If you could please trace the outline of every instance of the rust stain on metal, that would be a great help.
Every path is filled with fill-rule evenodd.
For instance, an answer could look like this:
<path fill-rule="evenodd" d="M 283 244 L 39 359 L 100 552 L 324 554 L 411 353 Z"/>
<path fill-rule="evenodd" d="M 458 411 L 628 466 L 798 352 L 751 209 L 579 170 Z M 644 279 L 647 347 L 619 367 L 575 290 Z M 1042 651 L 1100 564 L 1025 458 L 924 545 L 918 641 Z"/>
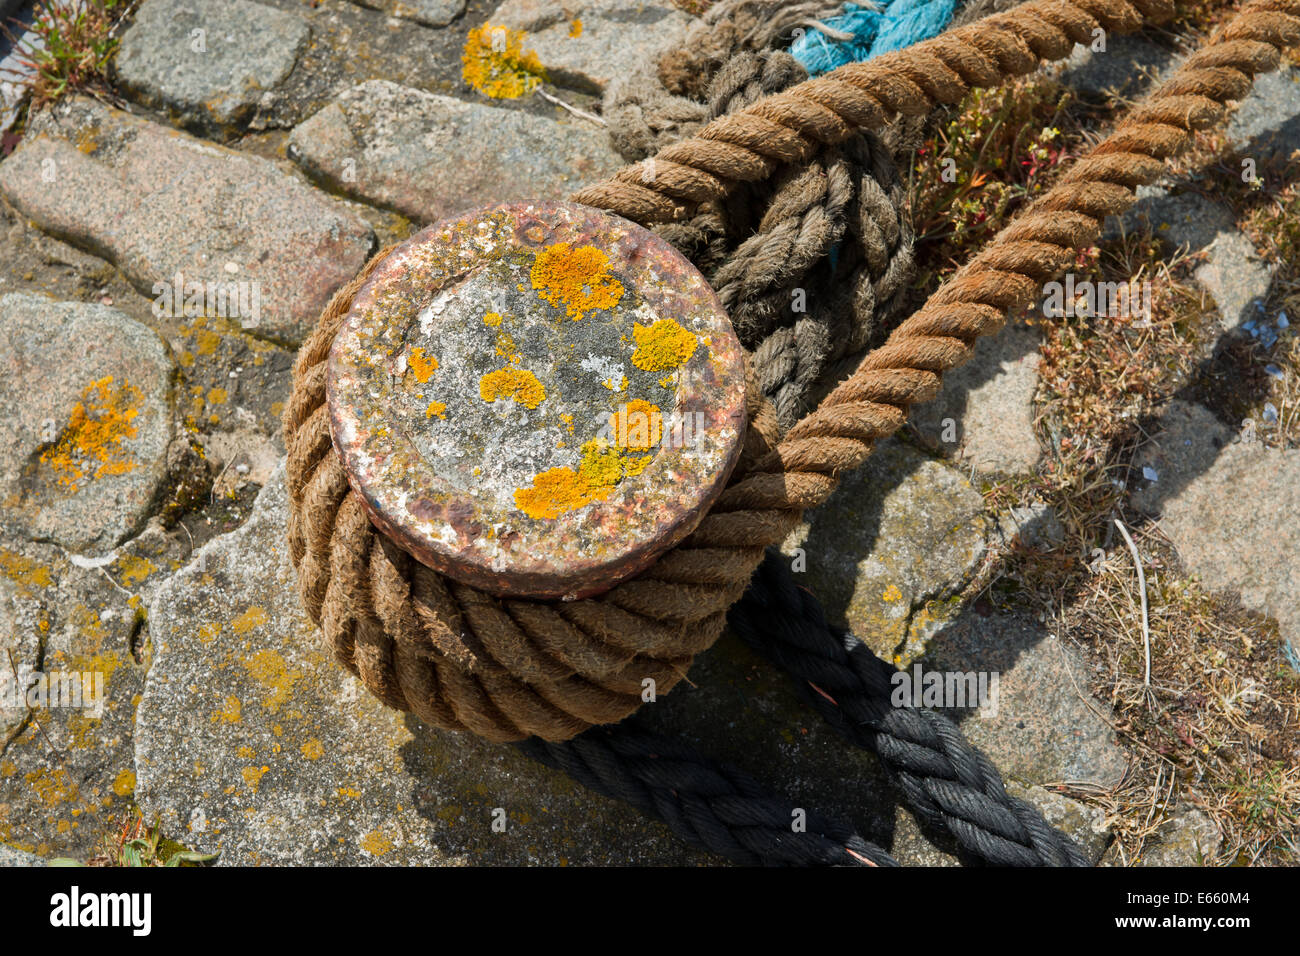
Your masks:
<path fill-rule="evenodd" d="M 743 354 L 716 295 L 692 265 L 656 235 L 618 217 L 569 202 L 497 204 L 426 228 L 391 253 L 356 297 L 330 352 L 327 390 L 333 438 L 348 476 L 378 527 L 421 562 L 449 576 L 498 594 L 540 598 L 576 598 L 600 592 L 643 569 L 693 530 L 722 489 L 738 455 L 745 427 Z"/>

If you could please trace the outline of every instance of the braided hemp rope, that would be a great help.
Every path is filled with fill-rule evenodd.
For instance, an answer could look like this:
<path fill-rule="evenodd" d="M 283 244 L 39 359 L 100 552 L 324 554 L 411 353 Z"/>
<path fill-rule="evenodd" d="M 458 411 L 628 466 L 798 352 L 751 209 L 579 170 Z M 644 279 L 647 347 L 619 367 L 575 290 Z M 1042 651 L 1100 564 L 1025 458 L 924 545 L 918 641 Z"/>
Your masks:
<path fill-rule="evenodd" d="M 1228 101 L 1246 94 L 1254 74 L 1276 68 L 1282 48 L 1300 41 L 1300 0 L 1250 0 L 1237 16 L 1002 232 L 783 438 L 771 445 L 771 410 L 758 408 L 741 467 L 694 533 L 645 572 L 596 598 L 556 604 L 494 598 L 434 574 L 373 530 L 331 447 L 324 393 L 324 358 L 352 296 L 376 262 L 334 297 L 299 355 L 284 417 L 291 502 L 290 546 L 305 606 L 344 663 L 383 701 L 443 728 L 472 731 L 490 740 L 567 739 L 591 724 L 615 722 L 638 708 L 641 678 L 652 677 L 664 693 L 681 677 L 694 654 L 713 643 L 767 547 L 783 541 L 804 510 L 822 503 L 836 487 L 838 473 L 860 466 L 877 442 L 900 428 L 911 404 L 934 396 L 942 373 L 968 359 L 976 337 L 999 329 L 1009 308 L 1028 303 L 1037 289 L 1099 235 L 1102 219 L 1131 205 L 1135 186 L 1158 177 L 1165 159 L 1190 145 L 1192 132 L 1215 123 Z M 1040 56 L 1065 54 L 1073 36 L 1097 23 L 1117 33 L 1140 23 L 1139 7 L 1122 0 L 1034 0 L 1008 15 L 999 15 L 865 64 L 853 64 L 716 121 L 694 138 L 670 148 L 652 189 L 621 177 L 580 192 L 574 199 L 647 221 L 676 216 L 688 202 L 719 198 L 733 181 L 753 180 L 814 150 L 816 141 L 841 142 L 857 126 L 879 125 L 889 109 L 917 113 L 1007 75 L 1027 72 Z M 1137 0 L 1150 17 L 1169 12 L 1167 0 Z"/>

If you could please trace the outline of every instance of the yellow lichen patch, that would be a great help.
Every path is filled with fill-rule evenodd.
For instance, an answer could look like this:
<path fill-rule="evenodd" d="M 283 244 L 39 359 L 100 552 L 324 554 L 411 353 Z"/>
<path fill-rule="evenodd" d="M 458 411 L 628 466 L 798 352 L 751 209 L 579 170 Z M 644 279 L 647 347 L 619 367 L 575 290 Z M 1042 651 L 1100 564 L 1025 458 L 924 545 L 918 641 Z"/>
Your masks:
<path fill-rule="evenodd" d="M 242 635 L 257 627 L 264 625 L 267 621 L 267 614 L 264 608 L 260 606 L 250 606 L 246 611 L 231 621 L 231 628 L 237 634 Z"/>
<path fill-rule="evenodd" d="M 581 36 L 583 31 L 583 25 L 581 19 L 576 17 L 571 21 L 568 34 L 569 38 L 576 38 Z"/>
<path fill-rule="evenodd" d="M 504 317 L 499 313 L 495 312 L 487 312 L 483 318 L 484 325 L 493 328 L 501 326 Z"/>
<path fill-rule="evenodd" d="M 427 383 L 429 379 L 439 366 L 438 359 L 434 356 L 426 354 L 424 348 L 414 347 L 409 350 L 408 361 L 408 368 L 418 383 L 423 384 Z"/>
<path fill-rule="evenodd" d="M 617 483 L 628 473 L 638 473 L 644 465 L 631 472 L 627 470 L 628 462 L 620 448 L 611 445 L 599 437 L 582 445 L 580 462 L 577 471 L 567 467 L 559 467 L 547 470 L 535 476 L 532 487 L 517 489 L 514 496 L 517 508 L 534 519 L 552 519 L 608 497 Z"/>
<path fill-rule="evenodd" d="M 623 476 L 619 450 L 601 439 L 595 439 L 584 444 L 582 448 L 582 456 L 578 471 L 579 477 L 591 487 L 612 487 Z"/>
<path fill-rule="evenodd" d="M 51 807 L 63 802 L 75 802 L 79 796 L 79 789 L 63 768 L 53 770 L 42 768 L 25 774 L 24 778 L 30 790 L 47 806 Z"/>
<path fill-rule="evenodd" d="M 546 77 L 544 69 L 534 50 L 522 50 L 526 32 L 492 24 L 485 24 L 470 31 L 462 52 L 462 76 L 467 85 L 489 97 L 501 99 L 520 97 L 532 92 Z"/>
<path fill-rule="evenodd" d="M 269 771 L 269 767 L 264 765 L 260 767 L 255 767 L 251 766 L 242 768 L 241 774 L 247 787 L 255 793 L 259 788 L 262 777 Z"/>
<path fill-rule="evenodd" d="M 116 777 L 112 785 L 113 792 L 118 796 L 124 798 L 131 796 L 134 790 L 136 783 L 136 776 L 133 770 L 127 769 L 123 769 Z"/>
<path fill-rule="evenodd" d="M 532 488 L 518 488 L 514 495 L 517 508 L 534 519 L 553 519 L 607 497 L 612 490 L 611 486 L 590 486 L 578 473 L 567 467 L 556 467 L 535 475 Z"/>
<path fill-rule="evenodd" d="M 545 300 L 555 307 L 564 307 L 569 318 L 578 321 L 590 310 L 612 308 L 620 301 L 625 291 L 621 282 L 609 273 L 609 257 L 605 252 L 592 245 L 574 247 L 562 241 L 542 249 L 537 255 L 532 266 L 530 279 L 533 289 Z"/>
<path fill-rule="evenodd" d="M 72 411 L 68 424 L 54 446 L 42 453 L 40 460 L 54 471 L 59 484 L 75 493 L 83 479 L 125 474 L 139 467 L 122 445 L 126 440 L 137 437 L 137 428 L 134 423 L 139 414 L 140 392 L 125 381 L 115 386 L 113 376 L 107 376 L 88 385 Z"/>
<path fill-rule="evenodd" d="M 207 400 L 210 404 L 217 405 L 226 403 L 228 399 L 228 393 L 225 388 L 215 387 L 210 389 L 207 396 Z"/>
<path fill-rule="evenodd" d="M 902 592 L 895 584 L 891 584 L 884 589 L 882 596 L 885 601 L 892 602 L 901 600 L 903 596 Z"/>
<path fill-rule="evenodd" d="M 636 347 L 631 358 L 632 364 L 643 370 L 653 372 L 674 370 L 691 358 L 699 344 L 697 337 L 673 319 L 659 319 L 648 327 L 635 322 L 633 331 Z"/>
<path fill-rule="evenodd" d="M 243 662 L 251 677 L 266 690 L 262 703 L 263 707 L 274 714 L 291 697 L 293 685 L 304 676 L 299 672 L 290 668 L 280 653 L 265 648 Z"/>
<path fill-rule="evenodd" d="M 635 399 L 626 403 L 610 416 L 610 429 L 614 437 L 614 443 L 620 447 L 633 451 L 645 452 L 658 444 L 662 436 L 662 415 L 658 406 L 640 399 Z"/>
<path fill-rule="evenodd" d="M 498 332 L 495 345 L 496 354 L 510 364 L 520 364 L 522 358 L 512 337 L 508 333 Z"/>
<path fill-rule="evenodd" d="M 53 584 L 49 568 L 29 558 L 0 547 L 0 572 L 18 585 L 25 595 L 30 594 L 32 588 L 46 588 Z"/>
<path fill-rule="evenodd" d="M 237 697 L 229 696 L 223 702 L 221 710 L 212 716 L 212 722 L 231 723 L 239 723 L 242 718 L 242 703 Z"/>
<path fill-rule="evenodd" d="M 510 367 L 501 369 L 485 374 L 480 380 L 480 396 L 484 402 L 493 402 L 500 399 L 509 398 L 530 409 L 535 409 L 546 397 L 545 388 L 532 372 L 522 369 Z"/>
<path fill-rule="evenodd" d="M 436 416 L 442 419 L 446 419 L 446 407 L 445 403 L 435 401 L 431 401 L 426 408 L 426 418 L 431 418 Z"/>
<path fill-rule="evenodd" d="M 135 585 L 141 583 L 158 570 L 157 566 L 151 561 L 146 558 L 128 554 L 120 557 L 118 563 L 120 576 L 123 583 L 129 585 Z"/>
<path fill-rule="evenodd" d="M 309 760 L 316 760 L 323 756 L 324 750 L 323 746 L 320 740 L 316 738 L 312 738 L 301 745 L 301 753 L 303 757 Z"/>
<path fill-rule="evenodd" d="M 362 849 L 373 856 L 380 857 L 392 851 L 395 846 L 391 838 L 378 829 L 364 835 L 359 842 Z"/>

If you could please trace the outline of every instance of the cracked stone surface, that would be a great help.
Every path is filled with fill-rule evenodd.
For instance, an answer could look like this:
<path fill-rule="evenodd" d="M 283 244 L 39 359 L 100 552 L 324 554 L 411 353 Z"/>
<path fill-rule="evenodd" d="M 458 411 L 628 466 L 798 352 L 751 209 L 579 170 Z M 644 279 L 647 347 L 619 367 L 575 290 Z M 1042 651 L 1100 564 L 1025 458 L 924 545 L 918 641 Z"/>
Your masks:
<path fill-rule="evenodd" d="M 186 301 L 199 302 L 190 284 L 212 282 L 214 293 L 202 303 L 262 335 L 289 341 L 300 340 L 336 287 L 353 277 L 367 257 L 374 238 L 369 226 L 354 212 L 263 159 L 196 139 L 82 97 L 38 118 L 28 136 L 0 167 L 0 193 L 44 230 L 106 258 L 122 270 L 137 289 L 170 314 L 184 311 Z M 185 301 L 167 300 L 180 273 Z"/>
<path fill-rule="evenodd" d="M 1037 368 L 1040 360 L 1038 332 L 1027 324 L 1010 322 L 999 334 L 980 338 L 973 359 L 945 375 L 941 391 L 934 400 L 914 406 L 909 419 L 925 446 L 954 456 L 961 463 L 983 473 L 1027 474 L 1033 471 L 1043 454 L 1034 430 L 1033 396 L 1037 383 Z"/>
<path fill-rule="evenodd" d="M 625 805 L 590 793 L 562 775 L 532 763 L 512 748 L 430 730 L 414 718 L 385 709 L 335 663 L 301 610 L 285 543 L 287 500 L 281 469 L 262 490 L 252 516 L 239 530 L 212 541 L 156 591 L 148 621 L 155 654 L 136 721 L 136 795 L 147 815 L 161 813 L 165 831 L 204 851 L 222 851 L 221 864 L 258 863 L 585 863 L 678 864 L 717 863 Z M 908 863 L 955 861 L 950 847 L 935 847 L 898 803 L 873 756 L 849 746 L 794 699 L 781 675 L 727 635 L 692 665 L 692 682 L 644 707 L 640 717 L 653 729 L 685 739 L 704 753 L 738 766 L 793 802 L 847 820 Z M 1051 781 L 1031 767 L 1026 796 L 1059 816 L 1083 842 L 1096 839 L 1094 815 L 1038 786 Z M 492 832 L 495 808 L 503 810 L 506 832 Z M 1012 693 L 1002 706 L 1027 706 L 1030 698 Z"/>
<path fill-rule="evenodd" d="M 1105 222 L 1104 238 L 1115 238 L 1122 230 L 1131 233 L 1144 226 L 1149 226 L 1153 234 L 1174 248 L 1186 247 L 1189 252 L 1196 252 L 1210 245 L 1219 234 L 1233 231 L 1235 218 L 1228 207 L 1191 192 L 1173 193 L 1163 186 L 1141 185 L 1136 189 L 1137 202 L 1120 217 L 1108 217 Z"/>
<path fill-rule="evenodd" d="M 311 37 L 307 24 L 296 15 L 247 0 L 148 0 L 137 11 L 131 26 L 124 34 L 114 63 L 124 87 L 142 102 L 165 112 L 181 125 L 219 130 L 247 122 L 263 96 L 284 81 Z"/>
<path fill-rule="evenodd" d="M 600 92 L 621 69 L 621 65 L 634 63 L 657 50 L 668 48 L 683 39 L 691 21 L 689 16 L 667 3 L 648 3 L 643 0 L 580 0 L 576 3 L 559 0 L 505 0 L 488 19 L 490 23 L 527 31 L 524 48 L 535 50 L 550 78 L 560 84 L 591 92 Z"/>
<path fill-rule="evenodd" d="M 159 335 L 115 309 L 96 304 L 57 301 L 41 295 L 18 293 L 0 296 L 0 523 L 27 537 L 54 542 L 71 550 L 104 553 L 145 523 L 165 475 L 167 447 L 172 434 L 172 360 Z"/>
<path fill-rule="evenodd" d="M 1300 147 L 1300 69 L 1284 61 L 1279 70 L 1255 77 L 1251 92 L 1241 101 L 1229 120 L 1226 131 L 1229 142 L 1246 156 L 1254 157 L 1259 165 L 1284 160 Z"/>
<path fill-rule="evenodd" d="M 516 110 L 470 103 L 374 79 L 341 93 L 332 103 L 293 129 L 288 152 L 309 174 L 350 195 L 397 210 L 415 221 L 427 223 L 488 202 L 522 199 L 559 199 L 581 186 L 615 172 L 623 163 L 610 147 L 605 129 L 578 118 L 552 120 Z"/>
<path fill-rule="evenodd" d="M 113 823 L 129 807 L 135 784 L 133 749 L 134 716 L 150 657 L 143 627 L 143 606 L 153 587 L 179 564 L 177 547 L 166 538 L 152 533 L 136 539 L 105 562 L 71 558 L 55 546 L 7 540 L 0 546 L 0 696 L 0 732 L 0 843 L 42 856 L 71 856 L 83 860 L 94 854 Z"/>
<path fill-rule="evenodd" d="M 983 514 L 983 499 L 959 472 L 894 439 L 882 443 L 859 471 L 843 476 L 839 488 L 783 543 L 782 550 L 791 557 L 799 582 L 812 588 L 826 607 L 829 620 L 847 625 L 883 658 L 909 664 L 954 611 L 952 597 L 968 581 L 986 551 L 988 520 Z"/>
<path fill-rule="evenodd" d="M 1278 517 L 1300 514 L 1300 451 L 1269 448 L 1261 442 L 1238 439 L 1203 406 L 1175 400 L 1158 423 L 1159 431 L 1134 457 L 1135 474 L 1149 467 L 1158 475 L 1154 482 L 1142 480 L 1130 498 L 1135 508 L 1159 517 L 1160 530 L 1171 540 L 1187 567 L 1212 589 L 1240 590 L 1243 605 L 1275 617 L 1292 647 L 1300 649 L 1300 565 L 1294 558 L 1300 551 L 1300 523 Z"/>
<path fill-rule="evenodd" d="M 1194 277 L 1210 292 L 1226 328 L 1234 328 L 1257 313 L 1254 304 L 1267 296 L 1276 266 L 1262 261 L 1250 240 L 1235 227 L 1235 216 L 1227 206 L 1191 192 L 1175 193 L 1160 186 L 1140 186 L 1137 191 L 1138 201 L 1120 217 L 1108 217 L 1104 234 L 1112 239 L 1122 231 L 1132 232 L 1145 226 L 1171 247 L 1202 254 L 1205 260 L 1195 269 Z"/>

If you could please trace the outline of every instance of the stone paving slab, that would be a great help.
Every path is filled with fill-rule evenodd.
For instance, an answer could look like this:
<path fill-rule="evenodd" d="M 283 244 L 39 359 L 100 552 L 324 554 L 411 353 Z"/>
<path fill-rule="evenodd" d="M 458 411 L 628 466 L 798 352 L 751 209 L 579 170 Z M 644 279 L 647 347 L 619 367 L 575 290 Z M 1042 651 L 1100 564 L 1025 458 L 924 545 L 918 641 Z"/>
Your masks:
<path fill-rule="evenodd" d="M 553 82 L 598 94 L 620 71 L 622 64 L 630 65 L 658 50 L 667 49 L 684 38 L 692 18 L 668 3 L 652 3 L 636 0 L 505 0 L 488 19 L 489 23 L 528 32 L 523 48 L 534 49 Z"/>
<path fill-rule="evenodd" d="M 285 81 L 310 39 L 310 29 L 299 16 L 247 0 L 145 0 L 122 39 L 115 61 L 117 74 L 124 88 L 145 104 L 168 113 L 178 124 L 219 132 L 244 123 L 253 115 L 264 95 Z"/>
<path fill-rule="evenodd" d="M 862 468 L 842 476 L 839 488 L 782 545 L 801 581 L 821 597 L 831 621 L 849 625 L 878 655 L 901 664 L 911 663 L 954 609 L 950 599 L 971 576 L 986 552 L 989 523 L 983 512 L 983 499 L 960 473 L 893 438 L 881 443 Z"/>
<path fill-rule="evenodd" d="M 1269 448 L 1259 441 L 1241 440 L 1201 405 L 1176 400 L 1162 417 L 1150 443 L 1139 450 L 1133 464 L 1136 475 L 1148 468 L 1157 476 L 1154 482 L 1141 479 L 1131 498 L 1134 507 L 1159 517 L 1159 527 L 1175 546 L 1186 567 L 1213 590 L 1240 590 L 1243 605 L 1275 617 L 1292 647 L 1300 650 L 1300 524 L 1293 517 L 1300 513 L 1300 451 Z"/>
<path fill-rule="evenodd" d="M 559 199 L 583 185 L 614 173 L 623 163 L 609 145 L 605 129 L 578 118 L 552 120 L 516 110 L 475 104 L 374 79 L 341 93 L 335 101 L 293 129 L 288 154 L 311 175 L 352 196 L 396 210 L 418 222 L 427 223 L 488 202 L 528 199 Z"/>
<path fill-rule="evenodd" d="M 287 503 L 281 470 L 263 488 L 251 517 L 239 530 L 213 541 L 157 591 L 148 619 L 155 654 L 136 721 L 137 796 L 146 814 L 161 813 L 166 831 L 203 850 L 222 852 L 221 863 L 668 864 L 716 863 L 625 805 L 587 792 L 564 776 L 531 763 L 513 749 L 426 728 L 417 719 L 386 710 L 334 663 L 300 608 L 285 542 Z M 644 707 L 639 718 L 658 731 L 682 737 L 714 758 L 738 765 L 793 802 L 847 819 L 907 862 L 954 860 L 927 840 L 901 808 L 871 754 L 851 748 L 795 700 L 783 677 L 728 636 L 694 662 L 690 683 Z M 1054 812 L 1067 813 L 1086 841 L 1093 817 L 1068 800 Z M 1063 799 L 1036 788 L 1030 799 L 1059 803 Z M 506 832 L 492 832 L 492 817 L 500 807 Z M 1050 776 L 1028 779 L 1026 787 L 1049 782 Z M 1031 697 L 1013 694 L 1014 707 Z"/>
<path fill-rule="evenodd" d="M 143 600 L 151 579 L 163 579 L 175 566 L 175 551 L 155 544 L 124 549 L 107 562 L 70 558 L 56 546 L 27 543 L 9 537 L 0 546 L 0 696 L 8 698 L 20 687 L 24 707 L 0 707 L 4 745 L 0 757 L 0 842 L 44 857 L 69 856 L 84 860 L 101 849 L 101 841 L 130 806 L 135 784 L 133 737 L 135 712 L 150 657 L 143 630 Z"/>
<path fill-rule="evenodd" d="M 144 525 L 165 477 L 167 447 L 172 435 L 172 359 L 158 334 L 114 309 L 96 304 L 62 302 L 35 294 L 17 293 L 0 296 L 0 522 L 28 537 L 52 541 L 70 550 L 103 553 Z"/>
<path fill-rule="evenodd" d="M 1039 335 L 1033 327 L 1011 321 L 1000 334 L 979 339 L 972 360 L 945 375 L 941 391 L 934 400 L 913 407 L 909 420 L 927 446 L 955 456 L 963 466 L 971 466 L 980 473 L 1028 474 L 1034 470 L 1043 454 L 1035 432 L 1034 396 L 1039 360 Z"/>
<path fill-rule="evenodd" d="M 291 342 L 300 340 L 335 289 L 353 276 L 367 258 L 374 238 L 369 226 L 353 212 L 269 162 L 194 138 L 84 98 L 77 98 L 37 118 L 28 136 L 0 167 L 0 193 L 42 229 L 110 260 L 166 314 L 183 314 L 191 305 L 233 318 L 255 334 Z M 204 283 L 204 295 L 195 293 L 194 283 Z M 179 273 L 184 294 L 175 295 Z"/>

